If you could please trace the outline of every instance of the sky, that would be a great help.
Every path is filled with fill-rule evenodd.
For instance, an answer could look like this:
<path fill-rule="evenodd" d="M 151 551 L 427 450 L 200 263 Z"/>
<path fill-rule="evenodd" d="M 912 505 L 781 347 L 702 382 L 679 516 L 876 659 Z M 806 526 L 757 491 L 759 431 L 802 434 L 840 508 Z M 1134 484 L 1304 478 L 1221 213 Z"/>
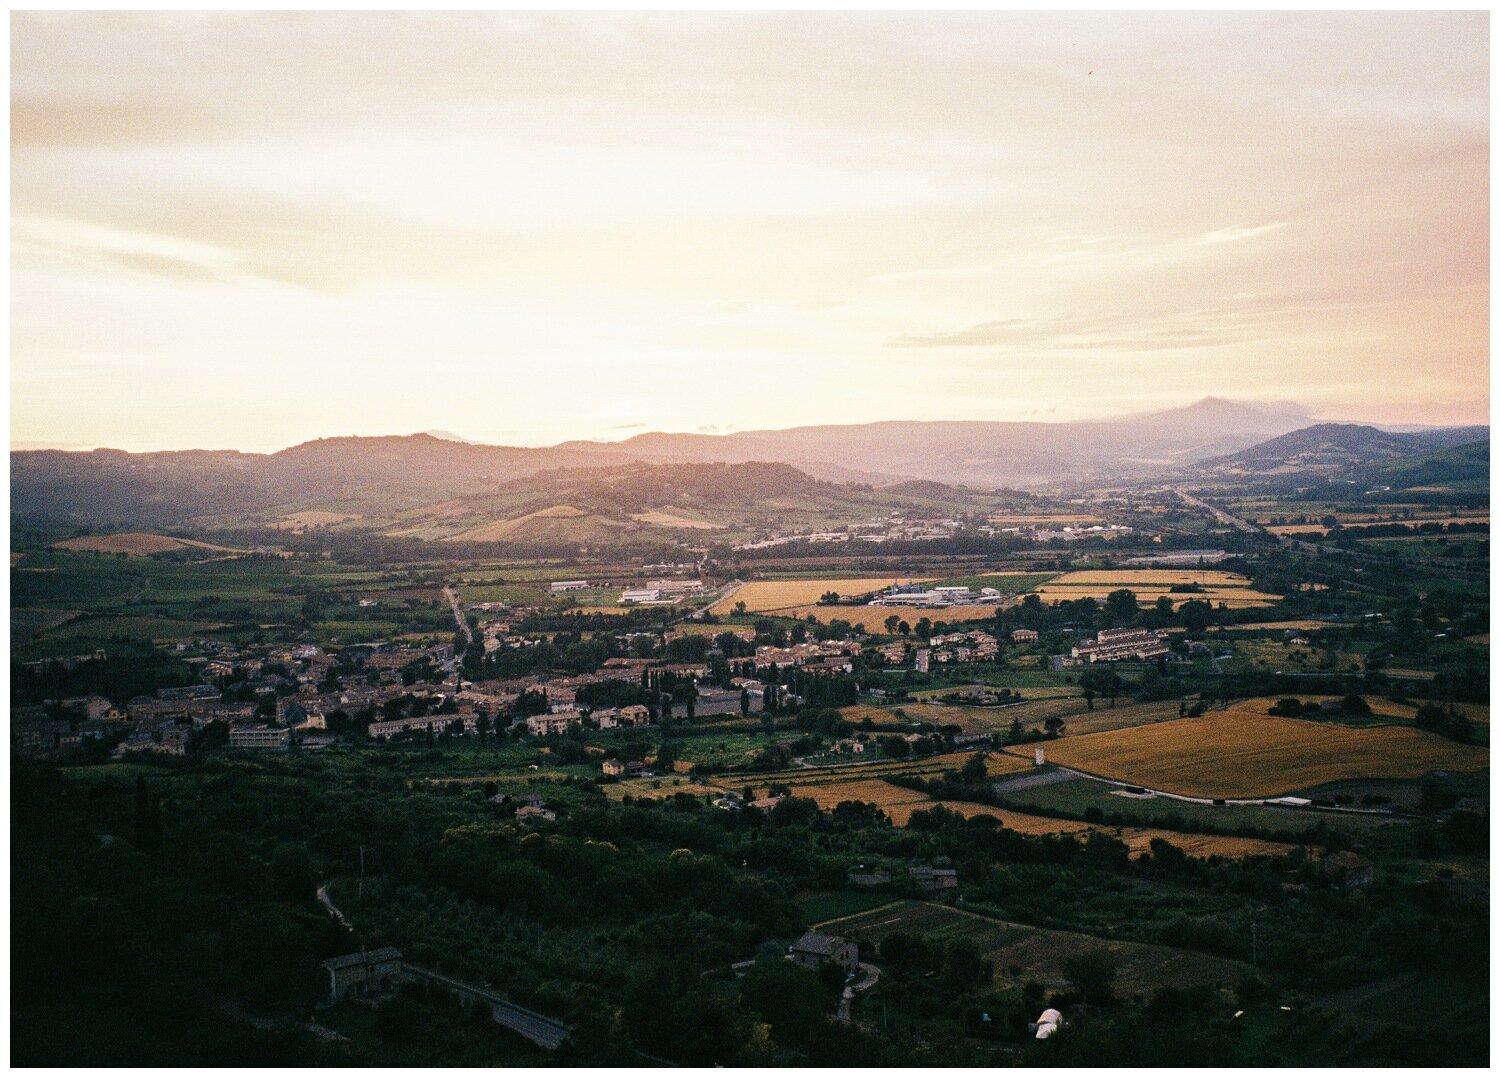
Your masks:
<path fill-rule="evenodd" d="M 1320 417 L 1400 424 L 1489 421 L 1488 20 L 1487 13 L 935 14 L 107 13 L 12 13 L 12 446 L 276 449 L 317 437 L 447 430 L 475 440 L 530 446 L 659 430 L 716 432 L 891 419 L 1070 420 L 1168 407 L 1206 396 L 1301 402 Z"/>

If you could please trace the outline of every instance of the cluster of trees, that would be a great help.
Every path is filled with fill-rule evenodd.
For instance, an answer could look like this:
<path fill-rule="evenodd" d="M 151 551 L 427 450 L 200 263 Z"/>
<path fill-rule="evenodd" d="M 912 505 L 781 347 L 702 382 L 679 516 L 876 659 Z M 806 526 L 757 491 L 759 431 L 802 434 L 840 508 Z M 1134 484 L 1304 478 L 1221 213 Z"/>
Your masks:
<path fill-rule="evenodd" d="M 1327 710 L 1320 702 L 1306 702 L 1294 697 L 1286 697 L 1278 700 L 1268 709 L 1268 714 L 1285 717 L 1295 718 L 1307 715 L 1316 715 Z M 1367 716 L 1373 712 L 1369 704 L 1359 693 L 1351 692 L 1344 695 L 1337 705 L 1337 710 L 1345 714 Z"/>
<path fill-rule="evenodd" d="M 179 659 L 151 645 L 137 641 L 123 642 L 108 648 L 104 658 L 91 658 L 75 662 L 58 660 L 45 662 L 38 666 L 11 661 L 11 702 L 13 706 L 40 703 L 46 700 L 96 694 L 122 702 L 135 696 L 153 693 L 157 688 L 192 684 L 192 669 Z"/>
<path fill-rule="evenodd" d="M 1091 635 L 1104 628 L 1144 627 L 1152 629 L 1180 627 L 1196 633 L 1212 625 L 1230 623 L 1240 619 L 1241 612 L 1233 612 L 1201 599 L 1178 601 L 1163 595 L 1147 606 L 1142 606 L 1131 589 L 1115 589 L 1102 601 L 1089 597 L 1049 604 L 1036 594 L 1026 595 L 1018 605 L 999 609 L 994 620 L 996 634 L 1005 637 L 1016 628 L 1026 628 L 1045 634 L 1071 629 L 1075 638 Z"/>
<path fill-rule="evenodd" d="M 970 820 L 936 807 L 896 829 L 875 806 L 849 802 L 828 813 L 794 797 L 767 813 L 717 811 L 699 795 L 612 806 L 590 782 L 546 786 L 561 818 L 537 829 L 515 827 L 487 797 L 494 789 L 410 782 L 444 759 L 442 750 L 393 750 L 238 760 L 189 759 L 155 767 L 143 784 L 20 764 L 13 783 L 15 984 L 18 1059 L 223 1061 L 226 1005 L 281 1014 L 307 1007 L 319 991 L 317 959 L 356 948 L 314 904 L 316 883 L 328 880 L 367 943 L 394 942 L 412 959 L 503 991 L 577 1027 L 567 1062 L 620 1062 L 633 1049 L 694 1066 L 794 1060 L 816 1066 L 986 1061 L 975 1014 L 1035 1020 L 992 994 L 982 954 L 927 938 L 888 939 L 872 952 L 889 978 L 863 1006 L 889 1005 L 896 1025 L 891 1033 L 828 1022 L 838 995 L 816 975 L 775 958 L 742 978 L 705 976 L 766 949 L 773 955 L 807 926 L 794 896 L 842 890 L 854 865 L 882 868 L 894 877 L 893 895 L 912 891 L 904 866 L 916 861 L 954 865 L 963 879 L 965 906 L 1004 919 L 1065 927 L 1247 959 L 1248 917 L 1259 925 L 1261 971 L 1280 989 L 1322 990 L 1409 971 L 1441 970 L 1479 985 L 1485 974 L 1485 910 L 1458 890 L 1395 873 L 1365 891 L 1335 887 L 1306 857 L 1202 862 L 1161 841 L 1140 859 L 1110 835 L 1026 837 L 1004 828 L 1005 808 Z M 1098 1023 L 1162 1023 L 1111 997 L 1109 974 L 1081 959 L 1068 967 L 1071 997 L 1099 1008 Z M 1449 814 L 1430 827 L 1381 833 L 1377 843 L 1430 843 L 1429 851 L 1482 849 L 1483 821 Z M 411 1020 L 439 1021 L 432 999 L 400 1004 L 373 1050 L 385 1061 L 409 1058 Z M 976 802 L 990 786 L 978 754 L 928 788 L 937 795 Z M 1176 1052 L 1197 1037 L 1221 1063 L 1210 1020 L 1184 1003 Z M 840 732 L 838 712 L 805 707 L 797 716 L 805 736 Z M 318 1052 L 278 1041 L 243 1058 Z M 1143 1058 L 1157 1058 L 1156 1035 L 1131 1034 Z M 1075 1044 L 1094 1045 L 1081 1019 Z M 1161 895 L 1171 895 L 1171 917 L 1161 916 Z"/>
<path fill-rule="evenodd" d="M 602 634 L 584 640 L 577 630 L 555 632 L 550 640 L 543 640 L 517 648 L 502 647 L 486 655 L 481 641 L 476 640 L 464 651 L 462 663 L 463 676 L 468 680 L 510 679 L 541 673 L 555 672 L 576 674 L 596 670 L 609 658 L 627 655 L 628 651 L 621 638 Z"/>
<path fill-rule="evenodd" d="M 1471 743 L 1474 739 L 1474 726 L 1471 720 L 1453 705 L 1441 705 L 1430 701 L 1422 704 L 1417 710 L 1414 721 L 1419 728 L 1432 731 L 1462 743 Z"/>

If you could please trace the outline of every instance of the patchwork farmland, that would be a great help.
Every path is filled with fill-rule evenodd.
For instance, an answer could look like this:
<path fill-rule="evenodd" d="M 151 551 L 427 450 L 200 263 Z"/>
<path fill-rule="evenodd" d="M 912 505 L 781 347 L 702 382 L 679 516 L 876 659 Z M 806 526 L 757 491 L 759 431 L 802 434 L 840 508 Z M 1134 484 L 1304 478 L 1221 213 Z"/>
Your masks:
<path fill-rule="evenodd" d="M 1062 739 L 1047 745 L 1048 761 L 1096 775 L 1186 796 L 1240 798 L 1275 796 L 1325 783 L 1360 778 L 1418 778 L 1434 770 L 1473 772 L 1489 767 L 1486 748 L 1459 744 L 1430 733 L 1403 726 L 1357 728 L 1267 715 L 1271 700 L 1260 697 L 1196 719 L 1183 719 Z"/>
<path fill-rule="evenodd" d="M 1183 949 L 1106 939 L 1081 933 L 1037 928 L 930 903 L 903 901 L 818 924 L 818 931 L 836 933 L 876 944 L 894 933 L 918 934 L 941 941 L 960 939 L 972 941 L 992 965 L 995 987 L 1004 991 L 1031 979 L 1056 992 L 1066 985 L 1063 967 L 1070 957 L 1086 951 L 1107 952 L 1118 964 L 1117 991 L 1128 996 L 1144 996 L 1162 987 L 1178 988 L 1190 985 L 1234 985 L 1252 971 L 1246 963 Z"/>
<path fill-rule="evenodd" d="M 1247 576 L 1225 571 L 1205 569 L 1143 569 L 1089 570 L 1063 574 L 1037 587 L 1034 593 L 1048 603 L 1086 598 L 1103 599 L 1116 590 L 1131 590 L 1141 604 L 1152 603 L 1164 596 L 1177 603 L 1195 599 L 1235 609 L 1269 606 L 1282 596 L 1256 590 Z M 1195 585 L 1199 590 L 1191 592 L 1172 592 L 1172 586 Z"/>
<path fill-rule="evenodd" d="M 996 606 L 975 604 L 943 607 L 889 606 L 860 605 L 856 606 L 840 605 L 829 606 L 805 605 L 781 609 L 772 612 L 779 616 L 805 619 L 810 616 L 825 624 L 838 618 L 853 624 L 863 624 L 867 630 L 876 631 L 888 618 L 893 616 L 914 626 L 923 618 L 933 622 L 954 623 L 989 619 L 995 616 Z"/>
<path fill-rule="evenodd" d="M 998 819 L 1005 828 L 1030 836 L 1099 832 L 1113 836 L 1126 844 L 1134 857 L 1149 852 L 1152 840 L 1164 839 L 1191 856 L 1239 858 L 1250 856 L 1280 856 L 1295 848 L 1286 843 L 1243 837 L 1195 834 L 1157 828 L 1108 826 L 1070 819 L 1042 816 L 974 802 L 932 799 L 925 794 L 878 779 L 867 779 L 791 787 L 791 796 L 812 799 L 826 812 L 847 801 L 858 801 L 878 806 L 898 828 L 908 826 L 914 813 L 941 807 L 966 818 L 989 815 Z"/>
<path fill-rule="evenodd" d="M 801 768 L 754 775 L 753 780 L 760 788 L 778 784 L 810 786 L 900 775 L 937 775 L 944 771 L 960 768 L 973 754 L 954 752 L 909 761 L 884 760 L 825 768 Z M 997 777 L 1028 771 L 1034 766 L 1031 760 L 1012 755 L 993 753 L 986 758 L 987 774 Z"/>

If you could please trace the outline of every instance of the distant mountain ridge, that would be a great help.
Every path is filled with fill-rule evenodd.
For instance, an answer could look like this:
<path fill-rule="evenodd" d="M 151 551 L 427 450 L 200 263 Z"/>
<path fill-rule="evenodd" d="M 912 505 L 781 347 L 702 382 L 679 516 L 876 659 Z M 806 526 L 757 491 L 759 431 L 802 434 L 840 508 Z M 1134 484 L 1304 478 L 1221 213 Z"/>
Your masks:
<path fill-rule="evenodd" d="M 1381 462 L 1488 440 L 1488 427 L 1442 428 L 1424 432 L 1392 433 L 1369 425 L 1345 423 L 1321 423 L 1280 436 L 1235 453 L 1207 459 L 1198 463 L 1194 469 L 1200 473 L 1222 475 L 1246 473 L 1262 477 L 1289 472 L 1313 474 L 1363 470 Z"/>
<path fill-rule="evenodd" d="M 850 425 L 828 425 L 710 435 L 647 433 L 616 443 L 567 442 L 556 448 L 653 461 L 721 460 L 726 461 L 770 460 L 786 462 L 823 477 L 828 466 L 897 479 L 923 479 L 985 488 L 1053 484 L 1078 485 L 1105 480 L 1138 478 L 1183 463 L 1237 450 L 1308 424 L 1308 412 L 1299 406 L 1247 404 L 1210 397 L 1183 408 L 1098 420 L 1061 422 L 889 421 Z"/>
<path fill-rule="evenodd" d="M 1182 474 L 1185 468 L 1217 471 L 1326 457 L 1329 463 L 1377 460 L 1488 438 L 1488 428 L 1462 428 L 1398 435 L 1348 423 L 1308 425 L 1306 410 L 1294 405 L 1263 405 L 1208 398 L 1184 408 L 1100 420 L 1068 422 L 892 421 L 716 435 L 647 433 L 616 443 L 575 441 L 539 448 L 484 445 L 431 433 L 402 436 L 324 438 L 265 455 L 232 451 L 185 451 L 133 454 L 107 449 L 83 452 L 52 450 L 18 451 L 11 454 L 12 519 L 159 527 L 313 509 L 391 513 L 492 496 L 518 480 L 557 470 L 618 469 L 630 465 L 751 464 L 783 465 L 814 481 L 879 485 L 891 496 L 948 497 L 925 483 L 981 489 L 1043 487 L 1075 488 Z"/>

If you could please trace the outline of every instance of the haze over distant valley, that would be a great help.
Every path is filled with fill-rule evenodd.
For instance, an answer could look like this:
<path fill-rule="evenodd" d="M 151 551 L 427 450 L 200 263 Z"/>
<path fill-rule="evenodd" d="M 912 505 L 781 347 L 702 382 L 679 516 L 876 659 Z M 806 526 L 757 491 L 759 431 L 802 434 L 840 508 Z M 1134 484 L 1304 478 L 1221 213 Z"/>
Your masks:
<path fill-rule="evenodd" d="M 505 446 L 882 421 L 1059 421 L 1167 408 L 1204 395 L 1304 402 L 1320 420 L 1440 424 L 1484 422 L 1488 411 L 1488 73 L 1484 13 L 1326 14 L 736 13 L 609 15 L 17 13 L 12 61 L 13 431 L 16 446 L 272 450 L 322 437 L 438 429 Z"/>
<path fill-rule="evenodd" d="M 441 432 L 402 436 L 321 439 L 269 454 L 206 451 L 157 453 L 25 451 L 11 454 L 12 518 L 16 522 L 64 521 L 88 526 L 225 527 L 257 518 L 270 525 L 301 513 L 334 514 L 336 526 L 380 528 L 393 534 L 495 541 L 563 535 L 579 540 L 643 528 L 680 539 L 695 523 L 709 534 L 728 525 L 765 525 L 778 518 L 774 497 L 797 490 L 812 498 L 821 515 L 856 519 L 894 511 L 982 509 L 973 494 L 1005 488 L 1077 491 L 1113 484 L 1165 483 L 1185 478 L 1357 477 L 1397 460 L 1463 445 L 1480 454 L 1475 465 L 1488 474 L 1488 427 L 1446 427 L 1403 433 L 1354 424 L 1314 424 L 1296 404 L 1268 408 L 1209 397 L 1185 408 L 1093 422 L 1053 423 L 901 422 L 811 427 L 721 435 L 643 434 L 618 443 L 574 442 L 539 448 L 481 445 Z M 596 522 L 574 519 L 577 500 L 601 489 L 632 492 L 606 496 Z M 1420 465 L 1439 475 L 1476 474 L 1446 457 Z M 697 497 L 689 489 L 708 492 L 707 515 L 682 517 L 683 508 Z M 913 505 L 902 498 L 924 482 L 927 501 Z"/>

